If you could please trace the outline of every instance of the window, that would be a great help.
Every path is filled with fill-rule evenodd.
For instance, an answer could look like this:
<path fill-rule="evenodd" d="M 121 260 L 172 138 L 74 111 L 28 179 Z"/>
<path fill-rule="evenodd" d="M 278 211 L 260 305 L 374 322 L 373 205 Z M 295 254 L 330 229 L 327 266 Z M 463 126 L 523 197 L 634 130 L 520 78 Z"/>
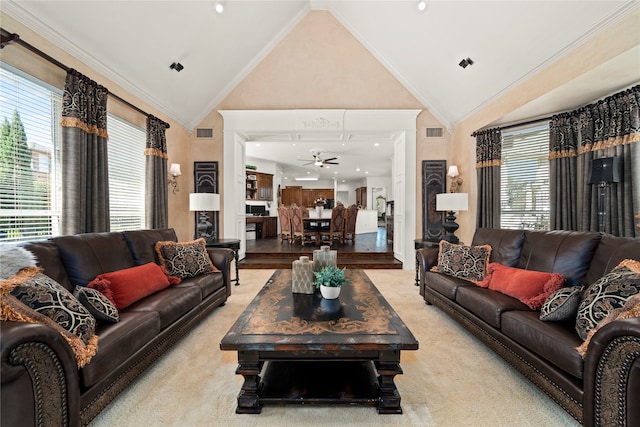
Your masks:
<path fill-rule="evenodd" d="M 145 161 L 146 131 L 109 113 L 107 126 L 109 137 L 108 147 L 109 165 L 109 183 L 110 223 L 111 231 L 119 231 L 145 228 Z"/>
<path fill-rule="evenodd" d="M 501 199 L 501 228 L 514 229 L 537 229 L 548 230 L 550 213 L 549 166 L 548 156 L 549 148 L 549 130 L 548 125 L 516 130 L 502 134 Z"/>
<path fill-rule="evenodd" d="M 10 242 L 43 239 L 59 234 L 60 202 L 59 156 L 61 97 L 62 91 L 36 79 L 6 64 L 0 63 L 0 120 L 2 120 L 0 138 L 0 242 Z"/>

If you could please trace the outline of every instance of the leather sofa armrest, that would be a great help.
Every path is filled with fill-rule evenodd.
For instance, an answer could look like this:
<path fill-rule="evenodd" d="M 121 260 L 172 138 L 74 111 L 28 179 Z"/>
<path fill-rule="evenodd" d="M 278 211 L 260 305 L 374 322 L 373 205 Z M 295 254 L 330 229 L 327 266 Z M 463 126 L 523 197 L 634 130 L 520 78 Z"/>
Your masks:
<path fill-rule="evenodd" d="M 433 266 L 437 265 L 439 248 L 435 247 L 433 248 L 421 248 L 416 250 L 416 262 L 418 266 L 419 271 L 420 285 L 420 295 L 424 297 L 425 281 L 425 272 L 429 271 Z"/>
<path fill-rule="evenodd" d="M 79 378 L 76 359 L 69 345 L 57 331 L 45 325 L 19 322 L 4 321 L 0 323 L 0 396 L 2 407 L 0 425 L 55 425 L 76 426 L 80 424 L 79 413 L 80 403 Z"/>
<path fill-rule="evenodd" d="M 234 258 L 234 254 L 233 250 L 225 248 L 207 248 L 208 253 L 213 263 L 223 274 L 224 282 L 227 289 L 227 296 L 230 296 L 231 292 L 231 262 Z"/>
<path fill-rule="evenodd" d="M 614 321 L 604 326 L 593 335 L 585 356 L 584 379 L 584 426 L 604 425 L 613 420 L 619 425 L 637 425 L 640 421 L 640 406 L 636 404 L 640 399 L 640 318 L 631 318 Z"/>

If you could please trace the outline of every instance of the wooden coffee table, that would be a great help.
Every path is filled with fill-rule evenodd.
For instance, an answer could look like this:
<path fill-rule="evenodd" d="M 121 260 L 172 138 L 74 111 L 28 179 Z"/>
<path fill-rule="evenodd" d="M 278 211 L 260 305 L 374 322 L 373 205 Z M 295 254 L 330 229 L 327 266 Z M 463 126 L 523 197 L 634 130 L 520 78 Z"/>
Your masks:
<path fill-rule="evenodd" d="M 238 366 L 236 373 L 245 377 L 237 401 L 236 413 L 260 413 L 264 404 L 356 404 L 376 406 L 380 414 L 402 414 L 400 395 L 394 383 L 394 377 L 402 372 L 400 365 L 401 350 L 418 350 L 418 341 L 362 270 L 347 270 L 347 276 L 352 283 L 343 286 L 338 300 L 325 300 L 319 295 L 292 294 L 291 289 L 291 270 L 277 270 L 220 342 L 220 349 L 238 352 Z"/>

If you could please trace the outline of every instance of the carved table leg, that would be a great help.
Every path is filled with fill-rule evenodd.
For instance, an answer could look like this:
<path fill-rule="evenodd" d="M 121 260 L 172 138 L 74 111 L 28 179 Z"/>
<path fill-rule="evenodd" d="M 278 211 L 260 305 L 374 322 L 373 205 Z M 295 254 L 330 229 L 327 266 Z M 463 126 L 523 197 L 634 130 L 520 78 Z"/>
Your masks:
<path fill-rule="evenodd" d="M 261 407 L 258 395 L 258 387 L 261 380 L 259 375 L 263 364 L 258 361 L 258 352 L 238 352 L 238 358 L 239 364 L 236 373 L 244 376 L 244 381 L 237 399 L 238 405 L 236 409 L 236 414 L 257 414 L 261 413 Z"/>
<path fill-rule="evenodd" d="M 380 395 L 378 401 L 377 409 L 379 414 L 402 414 L 402 409 L 400 405 L 401 401 L 400 395 L 395 385 L 394 380 L 395 376 L 403 373 L 399 364 L 400 358 L 400 350 L 396 351 L 381 352 L 380 356 L 380 360 L 375 363 L 379 378 L 380 390 Z"/>

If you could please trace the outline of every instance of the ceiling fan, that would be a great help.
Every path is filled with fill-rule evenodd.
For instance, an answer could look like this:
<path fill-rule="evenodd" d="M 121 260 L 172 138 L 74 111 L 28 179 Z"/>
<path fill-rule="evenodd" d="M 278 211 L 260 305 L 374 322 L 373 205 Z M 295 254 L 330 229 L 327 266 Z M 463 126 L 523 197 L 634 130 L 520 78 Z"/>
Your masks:
<path fill-rule="evenodd" d="M 313 156 L 313 160 L 308 160 L 300 159 L 298 160 L 308 162 L 302 165 L 309 165 L 313 164 L 315 166 L 324 167 L 324 165 L 336 165 L 340 164 L 334 161 L 339 158 L 335 157 L 324 159 L 321 158 L 322 151 L 316 150 L 310 150 Z"/>

